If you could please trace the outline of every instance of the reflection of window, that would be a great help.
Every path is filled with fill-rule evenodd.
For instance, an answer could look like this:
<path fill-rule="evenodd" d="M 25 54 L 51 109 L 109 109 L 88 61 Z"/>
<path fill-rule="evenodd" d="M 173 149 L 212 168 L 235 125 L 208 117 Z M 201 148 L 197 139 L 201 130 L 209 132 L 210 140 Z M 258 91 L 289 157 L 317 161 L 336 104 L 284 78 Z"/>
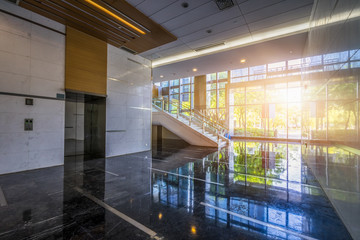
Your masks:
<path fill-rule="evenodd" d="M 324 54 L 324 64 L 329 64 L 342 62 L 346 62 L 348 58 L 348 51 L 343 51 L 345 52 L 340 52 L 334 53 Z"/>
<path fill-rule="evenodd" d="M 268 64 L 268 72 L 271 72 L 282 71 L 286 70 L 286 62 L 284 61 L 282 62 L 280 62 Z"/>

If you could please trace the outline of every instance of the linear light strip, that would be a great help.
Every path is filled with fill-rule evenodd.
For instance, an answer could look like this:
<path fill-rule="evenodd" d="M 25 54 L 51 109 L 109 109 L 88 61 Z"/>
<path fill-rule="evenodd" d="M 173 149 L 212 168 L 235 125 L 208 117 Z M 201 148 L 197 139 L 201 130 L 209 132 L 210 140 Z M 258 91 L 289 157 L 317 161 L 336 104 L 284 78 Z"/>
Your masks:
<path fill-rule="evenodd" d="M 121 22 L 135 30 L 144 35 L 146 34 L 146 33 L 132 24 L 120 17 L 115 14 L 107 9 L 94 2 L 90 0 L 84 0 L 84 1 L 101 10 L 111 16 L 115 18 Z"/>

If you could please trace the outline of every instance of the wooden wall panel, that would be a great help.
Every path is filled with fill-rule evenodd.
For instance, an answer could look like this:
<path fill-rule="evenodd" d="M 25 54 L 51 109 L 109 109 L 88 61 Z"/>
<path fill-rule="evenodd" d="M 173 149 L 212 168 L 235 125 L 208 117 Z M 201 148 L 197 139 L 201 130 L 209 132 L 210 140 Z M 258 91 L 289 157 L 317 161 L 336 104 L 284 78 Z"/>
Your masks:
<path fill-rule="evenodd" d="M 199 111 L 207 109 L 206 108 L 206 75 L 202 75 L 198 76 L 195 76 L 194 81 L 194 108 Z"/>
<path fill-rule="evenodd" d="M 107 83 L 107 43 L 89 35 L 67 26 L 66 33 L 65 82 L 65 87 L 67 90 L 71 90 L 102 95 L 106 95 Z"/>

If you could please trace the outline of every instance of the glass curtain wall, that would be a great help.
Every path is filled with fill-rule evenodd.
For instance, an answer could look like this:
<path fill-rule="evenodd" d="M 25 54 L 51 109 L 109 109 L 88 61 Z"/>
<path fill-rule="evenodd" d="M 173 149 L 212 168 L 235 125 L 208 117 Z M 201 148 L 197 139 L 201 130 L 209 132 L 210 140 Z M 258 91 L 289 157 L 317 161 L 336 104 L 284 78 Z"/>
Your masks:
<path fill-rule="evenodd" d="M 307 140 L 340 141 L 360 142 L 359 113 L 359 86 L 360 50 L 350 50 L 325 54 L 254 66 L 246 66 L 242 68 L 229 71 L 207 74 L 206 81 L 206 105 L 205 114 L 212 119 L 228 126 L 232 136 Z M 159 83 L 162 89 L 160 95 L 173 101 L 177 101 L 184 105 L 193 107 L 193 78 L 184 78 Z"/>
<path fill-rule="evenodd" d="M 193 109 L 194 99 L 194 87 L 193 83 L 194 79 L 193 77 L 187 77 L 189 78 L 184 78 L 167 81 L 163 81 L 156 84 L 159 90 L 159 96 L 169 103 L 164 106 L 166 111 L 171 111 L 172 113 L 176 113 L 178 109 L 178 104 L 183 109 Z"/>
<path fill-rule="evenodd" d="M 226 120 L 226 112 L 227 114 L 226 107 L 226 86 L 228 82 L 228 74 L 227 70 L 222 72 L 209 74 L 206 75 L 206 111 L 204 114 L 213 120 L 221 123 L 227 125 Z"/>

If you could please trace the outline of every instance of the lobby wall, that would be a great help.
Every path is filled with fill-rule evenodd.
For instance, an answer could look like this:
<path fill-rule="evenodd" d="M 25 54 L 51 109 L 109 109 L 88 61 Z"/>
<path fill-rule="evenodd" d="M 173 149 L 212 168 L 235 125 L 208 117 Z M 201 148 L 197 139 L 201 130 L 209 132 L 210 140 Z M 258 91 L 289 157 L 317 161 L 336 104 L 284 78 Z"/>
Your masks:
<path fill-rule="evenodd" d="M 5 1 L 0 1 L 0 6 L 2 10 L 43 25 L 41 26 L 0 11 L 0 167 L 0 174 L 59 165 L 63 165 L 64 159 L 64 111 L 65 101 L 56 98 L 58 93 L 64 94 L 64 83 L 65 45 L 64 26 Z M 33 131 L 24 131 L 24 121 L 27 117 L 33 119 Z M 33 98 L 33 105 L 25 105 L 25 98 Z"/>
<path fill-rule="evenodd" d="M 152 89 L 150 61 L 139 56 L 134 55 L 108 44 L 108 68 L 106 116 L 106 156 L 108 157 L 150 150 L 151 146 L 151 103 Z"/>

